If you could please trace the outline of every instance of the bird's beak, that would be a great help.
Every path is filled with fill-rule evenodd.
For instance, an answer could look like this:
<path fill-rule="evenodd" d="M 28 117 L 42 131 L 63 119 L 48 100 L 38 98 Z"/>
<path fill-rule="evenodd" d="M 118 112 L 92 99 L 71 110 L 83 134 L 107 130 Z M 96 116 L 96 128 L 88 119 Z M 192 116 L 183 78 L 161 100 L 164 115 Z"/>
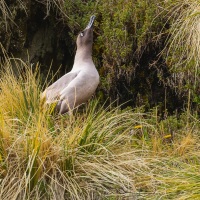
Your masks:
<path fill-rule="evenodd" d="M 84 29 L 89 29 L 93 26 L 95 18 L 95 15 L 92 15 L 90 18 L 90 20 L 86 28 Z"/>

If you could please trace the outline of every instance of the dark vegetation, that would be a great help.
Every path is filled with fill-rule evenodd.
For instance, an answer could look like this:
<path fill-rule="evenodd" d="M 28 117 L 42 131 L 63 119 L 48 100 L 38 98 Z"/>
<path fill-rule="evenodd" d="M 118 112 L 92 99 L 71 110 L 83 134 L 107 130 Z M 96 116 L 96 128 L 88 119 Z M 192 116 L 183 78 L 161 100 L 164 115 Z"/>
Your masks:
<path fill-rule="evenodd" d="M 93 57 L 101 77 L 101 83 L 96 94 L 103 102 L 107 99 L 111 102 L 117 99 L 118 104 L 126 102 L 125 106 L 145 106 L 146 111 L 155 106 L 159 106 L 162 112 L 166 112 L 166 110 L 171 113 L 177 110 L 182 110 L 188 102 L 188 93 L 190 93 L 189 99 L 190 105 L 194 110 L 198 109 L 199 99 L 199 70 L 195 68 L 197 61 L 191 58 L 187 64 L 187 54 L 183 58 L 182 53 L 186 53 L 184 44 L 179 43 L 180 48 L 175 47 L 179 44 L 173 44 L 174 40 L 174 31 L 170 28 L 181 29 L 181 17 L 184 10 L 189 10 L 189 6 L 188 2 L 172 1 L 166 2 L 162 1 L 146 0 L 135 1 L 131 0 L 123 0 L 111 1 L 103 0 L 99 1 L 95 0 L 89 0 L 85 1 L 81 0 L 74 1 L 68 0 L 49 0 L 51 1 L 37 0 L 21 1 L 1 1 L 2 7 L 1 11 L 2 13 L 0 33 L 0 40 L 8 55 L 21 58 L 21 59 L 34 65 L 39 61 L 42 73 L 45 75 L 51 66 L 51 70 L 55 73 L 59 69 L 58 77 L 71 69 L 75 52 L 75 42 L 77 33 L 84 28 L 88 21 L 90 15 L 95 14 L 97 16 L 94 29 L 95 36 Z M 180 65 L 175 66 L 182 61 L 184 66 L 188 64 L 188 67 L 184 68 Z M 176 18 L 180 20 L 176 26 Z M 185 7 L 181 7 L 182 3 Z"/>

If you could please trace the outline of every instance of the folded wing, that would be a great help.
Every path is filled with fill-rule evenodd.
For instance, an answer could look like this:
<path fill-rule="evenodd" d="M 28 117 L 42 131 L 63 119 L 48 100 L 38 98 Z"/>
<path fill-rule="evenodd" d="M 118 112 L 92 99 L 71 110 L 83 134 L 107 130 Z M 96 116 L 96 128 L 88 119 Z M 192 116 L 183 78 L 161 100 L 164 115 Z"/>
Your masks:
<path fill-rule="evenodd" d="M 59 100 L 60 96 L 60 92 L 69 85 L 71 81 L 72 81 L 76 78 L 79 73 L 79 71 L 75 72 L 70 72 L 66 74 L 59 79 L 54 83 L 47 88 L 42 94 L 42 98 L 44 98 L 46 99 L 46 103 L 48 104 Z"/>

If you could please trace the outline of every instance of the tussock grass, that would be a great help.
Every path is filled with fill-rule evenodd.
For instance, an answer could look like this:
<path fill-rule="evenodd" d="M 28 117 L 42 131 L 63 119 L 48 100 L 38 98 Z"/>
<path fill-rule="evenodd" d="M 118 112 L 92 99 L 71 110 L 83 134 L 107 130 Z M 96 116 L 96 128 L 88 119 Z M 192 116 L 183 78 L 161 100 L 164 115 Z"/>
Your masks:
<path fill-rule="evenodd" d="M 13 13 L 9 7 L 8 2 L 7 2 L 4 0 L 0 0 L 0 14 L 3 20 L 1 21 L 4 23 L 0 25 L 6 26 L 5 27 L 6 33 L 7 31 L 10 27 L 11 24 L 15 24 L 14 19 L 15 13 Z M 26 13 L 26 8 L 24 2 L 21 0 L 17 0 L 16 2 Z"/>
<path fill-rule="evenodd" d="M 200 125 L 198 117 L 194 115 L 184 114 L 178 118 L 173 116 L 163 120 L 159 117 L 157 109 L 145 114 L 139 108 L 134 111 L 128 109 L 124 110 L 110 106 L 106 108 L 99 106 L 98 101 L 93 100 L 86 106 L 70 115 L 59 116 L 53 113 L 51 109 L 43 107 L 40 101 L 40 92 L 42 87 L 40 81 L 39 71 L 33 72 L 30 66 L 17 59 L 7 59 L 2 65 L 0 88 L 0 184 L 0 199 L 154 199 L 158 198 L 167 199 L 198 199 L 200 194 L 199 175 L 199 160 L 200 156 L 199 147 L 199 131 Z M 15 72 L 11 69 L 14 62 Z"/>
<path fill-rule="evenodd" d="M 200 9 L 200 5 L 199 1 L 195 0 L 185 0 L 183 1 L 178 0 L 171 2 L 168 8 L 171 22 L 170 33 L 169 31 L 170 38 L 168 42 L 167 49 L 167 62 L 173 71 L 174 73 L 174 79 L 176 87 L 181 88 L 187 84 L 195 90 L 199 87 L 199 78 L 200 72 L 199 68 L 200 58 L 199 59 L 200 51 L 200 15 L 199 11 Z"/>
<path fill-rule="evenodd" d="M 10 10 L 8 6 L 4 0 L 1 0 L 0 3 L 0 9 L 2 16 L 3 19 L 6 27 L 6 31 L 8 27 L 8 19 L 9 21 L 12 17 L 10 16 L 12 15 Z"/>

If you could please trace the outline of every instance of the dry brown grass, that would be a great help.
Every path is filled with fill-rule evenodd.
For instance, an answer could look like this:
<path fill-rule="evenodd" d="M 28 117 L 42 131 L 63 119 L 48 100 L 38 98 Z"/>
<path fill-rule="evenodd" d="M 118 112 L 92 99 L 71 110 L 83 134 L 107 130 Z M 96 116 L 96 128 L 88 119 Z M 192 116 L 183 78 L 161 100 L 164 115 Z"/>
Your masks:
<path fill-rule="evenodd" d="M 161 120 L 157 113 L 157 109 L 145 114 L 139 108 L 134 111 L 128 109 L 123 111 L 118 108 L 108 108 L 98 107 L 98 101 L 94 100 L 80 112 L 74 111 L 73 115 L 58 116 L 51 114 L 51 110 L 45 109 L 40 105 L 40 87 L 39 74 L 32 72 L 31 68 L 18 59 L 7 59 L 4 65 L 5 70 L 1 71 L 0 92 L 0 174 L 1 180 L 0 199 L 102 199 L 154 199 L 158 198 L 167 199 L 198 199 L 200 194 L 199 175 L 200 154 L 199 149 L 199 134 L 200 123 L 199 118 L 188 113 L 184 114 L 178 119 L 173 116 Z M 11 60 L 19 68 L 17 78 L 11 67 Z"/>

